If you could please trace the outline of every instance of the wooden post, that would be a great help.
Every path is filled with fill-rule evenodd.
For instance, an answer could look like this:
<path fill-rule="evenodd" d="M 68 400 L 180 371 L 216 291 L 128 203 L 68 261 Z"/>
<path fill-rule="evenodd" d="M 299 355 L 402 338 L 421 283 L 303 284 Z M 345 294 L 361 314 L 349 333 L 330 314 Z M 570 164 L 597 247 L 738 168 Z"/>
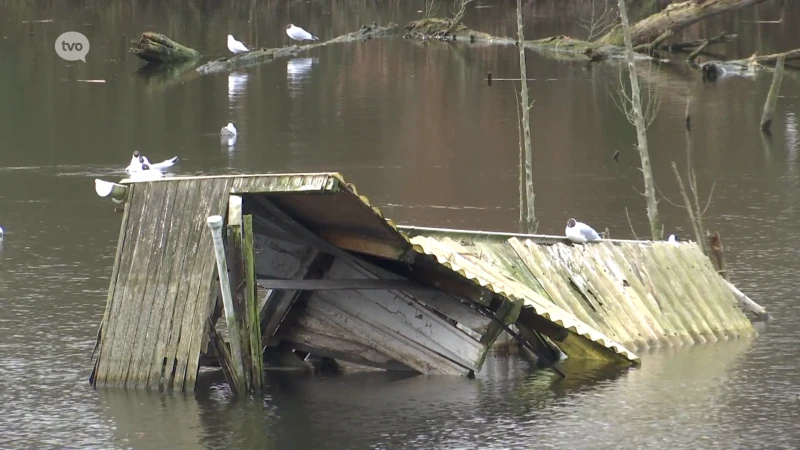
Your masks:
<path fill-rule="evenodd" d="M 765 103 L 761 121 L 761 131 L 765 133 L 770 133 L 771 124 L 772 122 L 782 81 L 785 59 L 785 55 L 780 55 L 777 60 L 774 74 L 771 86 Z"/>
<path fill-rule="evenodd" d="M 530 126 L 530 113 L 529 92 L 527 82 L 527 74 L 523 27 L 522 10 L 521 0 L 517 0 L 517 18 L 518 46 L 520 62 L 521 98 L 523 142 L 521 162 L 521 169 L 524 173 L 524 194 L 526 209 L 523 225 L 524 232 L 529 233 L 533 233 L 537 230 L 535 211 L 535 196 L 533 186 L 532 157 L 532 144 Z M 523 195 L 523 191 L 519 194 Z"/>
<path fill-rule="evenodd" d="M 246 272 L 244 250 L 242 204 L 242 197 L 237 195 L 230 195 L 228 205 L 228 252 L 233 305 L 236 314 L 238 333 L 229 332 L 229 340 L 238 339 L 241 352 L 245 384 L 248 391 L 253 386 L 251 376 L 252 361 L 249 340 L 247 309 L 247 299 Z"/>
<path fill-rule="evenodd" d="M 223 301 L 226 323 L 231 337 L 230 341 L 232 364 L 231 363 L 232 371 L 231 375 L 233 383 L 232 388 L 235 392 L 240 393 L 245 392 L 246 386 L 245 387 L 244 367 L 242 361 L 242 354 L 239 342 L 238 324 L 237 324 L 231 291 L 224 246 L 222 238 L 222 229 L 223 221 L 222 217 L 218 215 L 208 217 L 207 222 L 212 234 L 218 273 Z"/>
<path fill-rule="evenodd" d="M 729 278 L 722 244 L 720 236 L 718 232 L 715 232 L 709 236 L 709 244 L 710 252 L 713 256 L 712 261 L 714 261 L 719 274 L 728 282 Z"/>
<path fill-rule="evenodd" d="M 243 248 L 244 252 L 245 267 L 246 309 L 247 327 L 249 338 L 250 358 L 252 366 L 251 373 L 252 389 L 257 392 L 262 391 L 263 375 L 263 366 L 260 321 L 260 313 L 257 298 L 257 287 L 255 275 L 255 257 L 253 231 L 253 215 L 244 215 L 243 220 L 244 242 Z"/>

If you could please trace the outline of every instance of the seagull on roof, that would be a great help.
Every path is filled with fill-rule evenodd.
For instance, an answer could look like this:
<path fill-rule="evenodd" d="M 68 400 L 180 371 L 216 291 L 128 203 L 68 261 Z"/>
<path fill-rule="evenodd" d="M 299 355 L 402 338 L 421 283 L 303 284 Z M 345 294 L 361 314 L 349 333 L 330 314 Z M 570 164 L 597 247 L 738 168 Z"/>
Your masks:
<path fill-rule="evenodd" d="M 570 218 L 567 223 L 567 226 L 565 232 L 566 237 L 571 241 L 575 243 L 583 243 L 602 240 L 600 236 L 593 228 L 586 224 L 581 222 L 577 222 L 574 218 Z"/>
<path fill-rule="evenodd" d="M 680 239 L 678 235 L 674 234 L 670 234 L 670 235 L 668 238 L 668 243 L 670 243 L 677 246 L 678 244 L 679 246 Z"/>
<path fill-rule="evenodd" d="M 232 53 L 236 54 L 244 52 L 248 52 L 249 50 L 243 43 L 237 40 L 230 34 L 227 37 L 227 44 L 228 48 Z"/>
<path fill-rule="evenodd" d="M 319 40 L 319 38 L 314 36 L 302 28 L 294 26 L 293 24 L 286 25 L 286 32 L 289 37 L 294 40 L 300 41 L 309 40 Z"/>
<path fill-rule="evenodd" d="M 157 170 L 152 170 L 151 166 L 146 163 L 142 163 L 139 171 L 131 173 L 131 179 L 139 181 L 145 181 L 159 179 L 164 177 L 164 175 L 161 171 Z"/>
<path fill-rule="evenodd" d="M 230 122 L 224 127 L 222 127 L 220 132 L 221 136 L 226 137 L 232 137 L 237 136 L 238 132 L 234 125 Z"/>
<path fill-rule="evenodd" d="M 127 172 L 132 173 L 139 172 L 143 170 L 151 170 L 159 171 L 164 170 L 172 166 L 177 162 L 178 158 L 177 156 L 171 158 L 155 164 L 150 163 L 147 157 L 141 155 L 138 151 L 134 151 L 131 162 L 126 169 Z M 143 169 L 146 164 L 149 169 Z"/>

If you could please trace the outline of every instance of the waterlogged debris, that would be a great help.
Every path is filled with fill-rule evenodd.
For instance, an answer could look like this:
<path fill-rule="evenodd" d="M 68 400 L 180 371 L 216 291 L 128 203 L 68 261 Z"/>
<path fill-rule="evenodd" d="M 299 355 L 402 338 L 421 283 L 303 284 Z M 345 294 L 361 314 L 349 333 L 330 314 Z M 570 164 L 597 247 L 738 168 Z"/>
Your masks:
<path fill-rule="evenodd" d="M 42 20 L 23 21 L 20 23 L 50 23 L 55 21 L 51 19 L 40 19 Z"/>
<path fill-rule="evenodd" d="M 73 79 L 75 80 L 69 79 L 61 79 L 58 81 L 63 81 L 67 82 L 72 81 L 76 82 L 93 83 L 106 83 L 106 79 Z"/>

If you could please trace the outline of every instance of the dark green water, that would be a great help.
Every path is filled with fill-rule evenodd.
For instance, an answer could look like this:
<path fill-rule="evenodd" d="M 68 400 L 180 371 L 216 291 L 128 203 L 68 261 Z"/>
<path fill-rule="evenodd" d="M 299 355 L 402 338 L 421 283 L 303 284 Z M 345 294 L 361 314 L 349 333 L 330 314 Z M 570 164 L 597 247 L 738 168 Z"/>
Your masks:
<path fill-rule="evenodd" d="M 177 175 L 242 172 L 339 171 L 399 224 L 517 231 L 519 152 L 513 84 L 497 80 L 490 88 L 483 80 L 490 70 L 497 79 L 518 77 L 516 47 L 464 48 L 391 39 L 328 47 L 231 75 L 171 75 L 139 73 L 140 61 L 126 52 L 130 41 L 146 30 L 158 30 L 214 58 L 226 55 L 225 36 L 230 32 L 250 46 L 271 47 L 286 44 L 283 26 L 292 21 L 326 40 L 374 21 L 403 23 L 418 16 L 425 3 L 398 1 L 295 2 L 0 1 L 0 224 L 7 232 L 0 244 L 0 430 L 3 448 L 676 448 L 792 448 L 800 443 L 798 322 L 800 187 L 798 124 L 800 80 L 797 72 L 787 72 L 770 140 L 764 141 L 758 131 L 761 108 L 772 77 L 768 73 L 704 84 L 696 72 L 679 63 L 641 74 L 644 84 L 661 92 L 661 109 L 648 134 L 657 184 L 670 201 L 680 200 L 669 162 L 685 167 L 687 142 L 682 122 L 687 94 L 693 95 L 692 152 L 702 190 L 716 186 L 705 223 L 724 237 L 734 281 L 777 318 L 754 339 L 643 354 L 643 367 L 619 374 L 582 374 L 561 382 L 515 358 L 493 357 L 476 380 L 446 377 L 399 378 L 381 374 L 326 377 L 271 376 L 265 398 L 233 403 L 224 384 L 214 383 L 194 394 L 176 395 L 90 389 L 88 358 L 105 301 L 121 216 L 93 193 L 93 178 L 119 179 L 134 149 L 157 161 L 178 154 Z M 535 186 L 540 233 L 562 234 L 566 217 L 575 216 L 619 237 L 631 237 L 625 207 L 639 236 L 647 231 L 633 131 L 610 96 L 619 81 L 617 66 L 562 62 L 529 53 Z M 800 4 L 786 1 L 781 24 L 759 24 L 752 21 L 780 19 L 784 2 L 771 2 L 713 19 L 685 31 L 680 38 L 693 39 L 728 32 L 740 34 L 738 41 L 713 50 L 732 58 L 796 49 Z M 574 23 L 587 2 L 526 1 L 527 38 L 562 34 L 584 38 L 586 32 Z M 513 2 L 482 2 L 465 17 L 468 26 L 500 36 L 515 33 Z M 81 31 L 92 44 L 86 63 L 62 61 L 54 52 L 54 40 L 65 31 Z M 691 235 L 684 211 L 662 200 L 660 207 L 666 230 Z M 234 146 L 219 143 L 218 129 L 232 120 L 241 132 Z M 643 15 L 659 2 L 646 2 L 631 14 Z M 619 149 L 619 165 L 610 158 Z"/>

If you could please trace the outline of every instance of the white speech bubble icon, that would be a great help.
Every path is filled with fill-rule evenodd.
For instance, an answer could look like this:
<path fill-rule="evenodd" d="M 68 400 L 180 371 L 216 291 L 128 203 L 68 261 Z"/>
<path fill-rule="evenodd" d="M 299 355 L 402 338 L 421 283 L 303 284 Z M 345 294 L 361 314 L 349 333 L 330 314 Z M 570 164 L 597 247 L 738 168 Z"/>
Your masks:
<path fill-rule="evenodd" d="M 79 60 L 86 62 L 85 58 L 88 53 L 90 48 L 90 44 L 86 36 L 78 32 L 71 31 L 64 33 L 57 38 L 55 44 L 55 50 L 59 57 L 68 61 L 75 61 Z"/>

